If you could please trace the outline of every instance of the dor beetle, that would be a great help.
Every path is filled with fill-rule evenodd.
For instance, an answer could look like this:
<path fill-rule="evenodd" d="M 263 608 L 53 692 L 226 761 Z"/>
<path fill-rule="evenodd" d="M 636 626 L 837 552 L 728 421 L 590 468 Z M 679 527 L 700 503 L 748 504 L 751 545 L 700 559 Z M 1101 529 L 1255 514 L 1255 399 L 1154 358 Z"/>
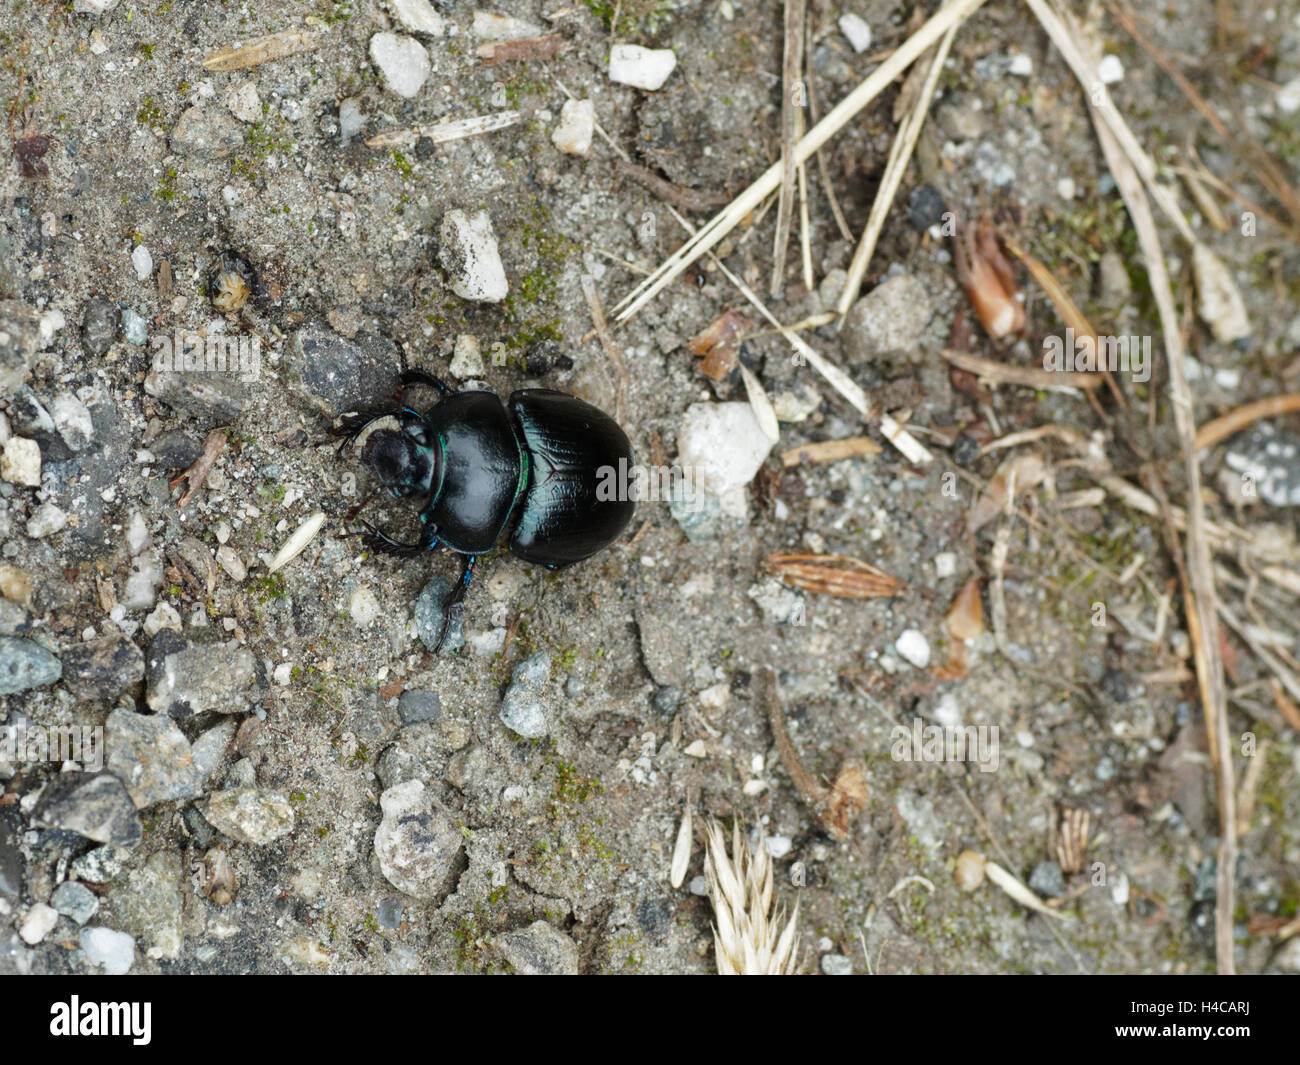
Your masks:
<path fill-rule="evenodd" d="M 594 406 L 566 393 L 547 389 L 516 389 L 505 404 L 494 392 L 481 390 L 455 391 L 439 378 L 421 371 L 403 371 L 397 406 L 347 415 L 333 433 L 341 438 L 340 453 L 377 420 L 395 417 L 401 428 L 372 430 L 362 449 L 362 463 L 394 497 L 422 499 L 420 538 L 414 543 L 397 541 L 366 522 L 363 536 L 373 549 L 406 558 L 441 545 L 465 557 L 461 578 L 444 603 L 444 623 L 435 651 L 441 648 L 449 627 L 453 608 L 463 600 L 476 556 L 485 553 L 507 534 L 510 552 L 524 561 L 558 569 L 585 560 L 610 545 L 628 527 L 635 503 L 601 488 L 611 471 L 631 467 L 634 458 L 626 434 L 612 418 Z M 437 402 L 423 414 L 406 403 L 407 390 L 415 384 L 430 387 L 440 395 Z"/>

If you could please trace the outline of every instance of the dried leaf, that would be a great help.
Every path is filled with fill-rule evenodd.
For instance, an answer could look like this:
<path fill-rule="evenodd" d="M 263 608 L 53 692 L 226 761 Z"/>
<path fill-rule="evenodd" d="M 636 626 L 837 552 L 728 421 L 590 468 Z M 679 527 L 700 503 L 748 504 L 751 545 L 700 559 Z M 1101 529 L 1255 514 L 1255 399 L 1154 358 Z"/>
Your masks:
<path fill-rule="evenodd" d="M 984 617 L 978 577 L 971 577 L 962 588 L 945 617 L 945 624 L 950 635 L 956 641 L 963 642 L 976 639 L 985 632 Z"/>
<path fill-rule="evenodd" d="M 690 341 L 687 347 L 691 355 L 705 359 L 700 367 L 701 371 L 715 381 L 723 379 L 734 369 L 738 362 L 738 354 L 742 336 L 753 329 L 752 323 L 742 314 L 735 310 L 727 310 L 714 322 Z"/>
<path fill-rule="evenodd" d="M 845 556 L 804 553 L 774 553 L 764 560 L 769 571 L 786 583 L 810 592 L 848 598 L 871 598 L 897 596 L 907 587 L 906 583 L 861 560 Z"/>
<path fill-rule="evenodd" d="M 177 506 L 182 510 L 204 482 L 225 446 L 227 439 L 225 431 L 221 429 L 215 429 L 210 431 L 205 439 L 201 455 L 191 466 L 169 482 L 169 488 L 174 488 L 183 481 L 187 481 L 187 487 Z"/>
<path fill-rule="evenodd" d="M 866 807 L 868 796 L 867 781 L 860 764 L 854 761 L 846 761 L 842 766 L 826 797 L 824 822 L 828 831 L 836 839 L 847 839 L 849 826 L 854 816 Z"/>
<path fill-rule="evenodd" d="M 13 149 L 19 165 L 20 175 L 27 180 L 46 180 L 50 175 L 49 167 L 44 158 L 54 143 L 54 138 L 42 135 L 33 135 L 14 140 Z"/>
<path fill-rule="evenodd" d="M 995 231 L 987 219 L 981 219 L 977 224 L 966 226 L 954 239 L 954 256 L 957 275 L 987 333 L 995 340 L 1022 332 L 1026 326 L 1023 307 L 1017 297 L 1019 290 L 1010 264 L 1001 251 Z"/>
<path fill-rule="evenodd" d="M 1010 501 L 1009 493 L 1014 491 L 1016 498 L 1040 484 L 1046 478 L 1047 468 L 1040 454 L 1026 453 L 1006 460 L 988 484 L 987 489 L 972 506 L 968 521 L 968 529 L 973 534 L 1003 511 Z"/>

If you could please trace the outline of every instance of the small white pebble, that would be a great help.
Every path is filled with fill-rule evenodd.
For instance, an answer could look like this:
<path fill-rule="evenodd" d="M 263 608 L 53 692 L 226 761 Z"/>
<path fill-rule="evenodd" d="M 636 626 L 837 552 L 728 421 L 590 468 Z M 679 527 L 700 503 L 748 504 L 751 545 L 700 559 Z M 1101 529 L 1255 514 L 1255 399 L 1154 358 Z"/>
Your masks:
<path fill-rule="evenodd" d="M 130 255 L 138 280 L 146 281 L 152 276 L 153 268 L 153 260 L 151 254 L 145 245 L 137 245 Z"/>
<path fill-rule="evenodd" d="M 933 560 L 937 578 L 944 578 L 952 576 L 956 572 L 957 562 L 957 555 L 953 552 L 943 552 L 936 555 Z"/>
<path fill-rule="evenodd" d="M 282 663 L 277 665 L 273 673 L 273 678 L 276 684 L 282 686 L 287 686 L 291 683 L 293 667 L 290 663 Z"/>
<path fill-rule="evenodd" d="M 872 43 L 873 35 L 870 25 L 858 15 L 853 13 L 846 13 L 839 18 L 838 27 L 848 41 L 855 52 L 859 54 L 865 51 Z"/>
<path fill-rule="evenodd" d="M 617 44 L 610 49 L 609 76 L 612 81 L 648 91 L 660 89 L 676 67 L 677 57 L 671 49 L 650 49 L 637 45 Z"/>
<path fill-rule="evenodd" d="M 1057 192 L 1060 197 L 1065 200 L 1071 200 L 1075 198 L 1077 190 L 1074 180 L 1067 177 L 1059 180 L 1057 184 Z"/>
<path fill-rule="evenodd" d="M 929 663 L 931 654 L 930 647 L 926 638 L 921 632 L 915 629 L 907 629 L 898 638 L 895 643 L 896 650 L 904 659 L 917 668 L 925 668 Z"/>
<path fill-rule="evenodd" d="M 774 859 L 780 859 L 789 854 L 792 848 L 792 840 L 787 837 L 778 835 L 767 837 L 764 842 L 765 851 Z"/>
<path fill-rule="evenodd" d="M 32 946 L 41 942 L 54 928 L 57 922 L 58 914 L 53 908 L 43 903 L 37 903 L 29 911 L 24 921 L 19 933 L 24 942 Z"/>
<path fill-rule="evenodd" d="M 1012 56 L 1007 69 L 1010 74 L 1021 77 L 1028 77 L 1032 75 L 1034 67 L 1031 58 L 1024 54 L 1017 54 Z"/>
<path fill-rule="evenodd" d="M 1108 85 L 1117 83 L 1124 78 L 1124 68 L 1119 58 L 1115 55 L 1107 54 L 1099 61 L 1097 71 L 1098 77 L 1102 83 Z"/>

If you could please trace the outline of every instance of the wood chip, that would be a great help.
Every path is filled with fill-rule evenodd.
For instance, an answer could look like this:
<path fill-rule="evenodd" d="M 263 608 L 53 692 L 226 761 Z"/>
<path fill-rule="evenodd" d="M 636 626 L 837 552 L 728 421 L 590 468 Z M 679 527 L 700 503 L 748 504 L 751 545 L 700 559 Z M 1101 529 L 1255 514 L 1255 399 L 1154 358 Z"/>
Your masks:
<path fill-rule="evenodd" d="M 791 467 L 806 463 L 818 463 L 881 453 L 882 448 L 868 437 L 862 436 L 801 445 L 781 453 L 782 466 Z"/>
<path fill-rule="evenodd" d="M 273 60 L 316 49 L 319 43 L 310 32 L 299 30 L 291 30 L 252 39 L 239 46 L 224 46 L 203 57 L 202 64 L 206 69 L 216 71 L 232 71 L 258 65 Z"/>
<path fill-rule="evenodd" d="M 786 583 L 813 593 L 845 598 L 864 598 L 891 597 L 902 593 L 907 587 L 906 583 L 861 560 L 845 556 L 804 553 L 774 553 L 765 559 L 766 568 Z"/>
<path fill-rule="evenodd" d="M 477 48 L 476 53 L 486 66 L 508 61 L 548 60 L 568 49 L 569 44 L 563 36 L 557 33 L 533 38 L 526 38 L 508 41 L 493 41 L 482 44 Z"/>

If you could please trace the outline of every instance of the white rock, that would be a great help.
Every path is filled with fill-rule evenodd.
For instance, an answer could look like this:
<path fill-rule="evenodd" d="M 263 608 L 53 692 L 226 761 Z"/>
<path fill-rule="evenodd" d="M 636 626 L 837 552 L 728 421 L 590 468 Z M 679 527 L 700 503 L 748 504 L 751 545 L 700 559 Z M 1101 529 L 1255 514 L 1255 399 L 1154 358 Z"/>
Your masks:
<path fill-rule="evenodd" d="M 89 48 L 90 52 L 95 55 L 102 55 L 108 50 L 108 46 L 99 28 L 97 27 L 91 31 L 90 38 L 91 42 Z"/>
<path fill-rule="evenodd" d="M 66 319 L 63 313 L 56 309 L 52 309 L 42 314 L 39 324 L 40 349 L 43 350 L 49 347 L 55 335 L 66 323 Z"/>
<path fill-rule="evenodd" d="M 3 450 L 0 454 L 0 477 L 13 484 L 35 487 L 40 486 L 41 457 L 39 447 L 36 441 L 16 436 L 10 438 L 3 446 Z"/>
<path fill-rule="evenodd" d="M 1124 68 L 1119 58 L 1115 55 L 1107 54 L 1101 58 L 1098 64 L 1097 72 L 1099 80 L 1104 84 L 1108 85 L 1117 83 L 1124 78 Z"/>
<path fill-rule="evenodd" d="M 146 281 L 152 276 L 153 268 L 153 260 L 151 254 L 145 245 L 137 245 L 131 253 L 131 259 L 138 280 Z"/>
<path fill-rule="evenodd" d="M 1057 184 L 1057 193 L 1062 199 L 1071 200 L 1075 198 L 1077 191 L 1076 185 L 1073 179 L 1067 177 L 1059 180 Z"/>
<path fill-rule="evenodd" d="M 48 502 L 37 507 L 27 524 L 26 529 L 27 535 L 33 539 L 40 539 L 54 534 L 63 530 L 67 524 L 67 516 L 60 508 L 53 504 Z"/>
<path fill-rule="evenodd" d="M 730 688 L 726 682 L 721 682 L 699 692 L 700 705 L 708 712 L 712 714 L 724 710 L 729 700 Z"/>
<path fill-rule="evenodd" d="M 593 139 L 595 120 L 594 102 L 588 100 L 575 100 L 569 99 L 563 105 L 559 120 L 551 135 L 552 143 L 561 151 L 571 154 L 584 157 L 589 154 Z"/>
<path fill-rule="evenodd" d="M 792 840 L 784 836 L 777 835 L 768 837 L 764 841 L 764 847 L 770 857 L 777 859 L 785 857 L 792 850 Z"/>
<path fill-rule="evenodd" d="M 164 628 L 179 632 L 183 631 L 180 615 L 171 605 L 165 602 L 159 602 L 156 608 L 145 619 L 143 627 L 146 636 L 151 638 Z"/>
<path fill-rule="evenodd" d="M 79 938 L 81 947 L 90 962 L 101 967 L 110 975 L 123 975 L 129 971 L 135 961 L 135 939 L 126 933 L 99 926 L 83 928 Z"/>
<path fill-rule="evenodd" d="M 936 555 L 933 560 L 937 577 L 944 578 L 951 576 L 956 572 L 957 556 L 954 552 L 943 552 Z"/>
<path fill-rule="evenodd" d="M 615 82 L 650 91 L 658 90 L 666 81 L 675 68 L 678 59 L 672 49 L 650 49 L 636 45 L 621 44 L 612 46 L 610 54 L 609 77 Z"/>
<path fill-rule="evenodd" d="M 936 723 L 945 727 L 952 728 L 962 727 L 963 721 L 963 714 L 955 693 L 949 692 L 942 695 L 931 714 Z"/>
<path fill-rule="evenodd" d="M 1277 90 L 1276 99 L 1277 107 L 1285 113 L 1292 113 L 1300 109 L 1300 76 L 1296 76 Z"/>
<path fill-rule="evenodd" d="M 29 911 L 20 929 L 19 934 L 23 941 L 32 946 L 41 942 L 54 928 L 58 919 L 58 913 L 51 907 L 43 903 L 37 903 Z"/>
<path fill-rule="evenodd" d="M 750 587 L 746 593 L 758 606 L 769 621 L 778 624 L 783 624 L 798 616 L 803 611 L 803 600 L 796 591 L 775 577 L 771 577 Z"/>
<path fill-rule="evenodd" d="M 235 582 L 241 582 L 246 578 L 247 570 L 243 561 L 233 547 L 227 544 L 220 544 L 216 551 L 216 558 L 224 570 Z"/>
<path fill-rule="evenodd" d="M 895 643 L 896 650 L 903 658 L 917 668 L 924 668 L 929 664 L 931 651 L 929 644 L 925 636 L 919 631 L 915 629 L 907 629 L 898 638 Z"/>
<path fill-rule="evenodd" d="M 772 442 L 759 425 L 748 402 L 697 403 L 688 408 L 678 435 L 680 461 L 688 477 L 693 478 L 696 484 L 720 496 L 732 489 L 748 485 L 772 449 Z"/>
<path fill-rule="evenodd" d="M 274 682 L 279 686 L 286 687 L 292 683 L 293 677 L 293 667 L 291 663 L 287 662 L 283 662 L 276 666 L 272 674 Z"/>
<path fill-rule="evenodd" d="M 449 368 L 451 374 L 461 380 L 477 379 L 483 377 L 485 369 L 478 337 L 471 334 L 461 334 L 456 337 L 453 356 Z"/>
<path fill-rule="evenodd" d="M 471 34 L 481 39 L 493 41 L 507 41 L 525 39 L 540 36 L 543 32 L 540 26 L 522 19 L 480 11 L 475 11 Z"/>
<path fill-rule="evenodd" d="M 466 300 L 495 303 L 504 300 L 508 292 L 508 283 L 490 218 L 486 210 L 481 210 L 472 216 L 459 209 L 446 211 L 439 229 L 439 259 L 448 275 L 449 286 L 455 294 Z"/>
<path fill-rule="evenodd" d="M 154 604 L 156 589 L 162 584 L 163 575 L 159 567 L 147 556 L 140 556 L 135 559 L 132 565 L 132 570 L 119 597 L 119 604 L 128 610 L 143 610 L 151 608 Z"/>
<path fill-rule="evenodd" d="M 360 585 L 353 592 L 349 600 L 349 611 L 354 622 L 359 627 L 366 628 L 379 616 L 381 608 L 378 598 L 372 589 L 367 585 Z"/>
<path fill-rule="evenodd" d="M 1198 244 L 1193 252 L 1193 272 L 1199 297 L 1198 310 L 1201 317 L 1210 327 L 1216 339 L 1223 344 L 1251 335 L 1251 328 L 1242 297 L 1235 281 L 1227 267 L 1206 246 Z"/>
<path fill-rule="evenodd" d="M 862 53 L 872 44 L 873 34 L 870 25 L 858 15 L 853 13 L 846 13 L 839 18 L 838 26 L 856 53 Z"/>
<path fill-rule="evenodd" d="M 103 14 L 112 10 L 117 6 L 119 0 L 75 0 L 73 8 L 74 13 Z"/>
<path fill-rule="evenodd" d="M 71 451 L 80 451 L 87 447 L 93 437 L 94 431 L 91 415 L 85 404 L 72 393 L 65 392 L 60 394 L 50 403 L 48 411 L 56 429 Z"/>
<path fill-rule="evenodd" d="M 381 72 L 388 88 L 396 94 L 408 99 L 416 97 L 431 71 L 429 56 L 423 45 L 416 39 L 408 36 L 385 32 L 380 32 L 370 38 L 369 52 L 371 59 Z"/>
<path fill-rule="evenodd" d="M 262 120 L 262 105 L 255 81 L 248 79 L 231 89 L 226 98 L 226 106 L 235 118 L 247 124 Z"/>
<path fill-rule="evenodd" d="M 1008 68 L 1008 72 L 1014 76 L 1029 77 L 1033 72 L 1033 63 L 1031 58 L 1024 54 L 1015 54 L 1011 58 Z"/>
<path fill-rule="evenodd" d="M 129 553 L 133 557 L 137 556 L 150 546 L 151 541 L 146 522 L 140 511 L 134 511 L 129 521 L 127 532 L 127 541 Z"/>
<path fill-rule="evenodd" d="M 442 18 L 433 8 L 428 0 L 388 0 L 388 5 L 394 16 L 406 30 L 431 36 L 440 36 L 444 31 L 444 23 Z"/>
<path fill-rule="evenodd" d="M 349 142 L 365 128 L 366 118 L 359 97 L 349 97 L 341 102 L 339 108 L 340 138 L 345 143 Z"/>

